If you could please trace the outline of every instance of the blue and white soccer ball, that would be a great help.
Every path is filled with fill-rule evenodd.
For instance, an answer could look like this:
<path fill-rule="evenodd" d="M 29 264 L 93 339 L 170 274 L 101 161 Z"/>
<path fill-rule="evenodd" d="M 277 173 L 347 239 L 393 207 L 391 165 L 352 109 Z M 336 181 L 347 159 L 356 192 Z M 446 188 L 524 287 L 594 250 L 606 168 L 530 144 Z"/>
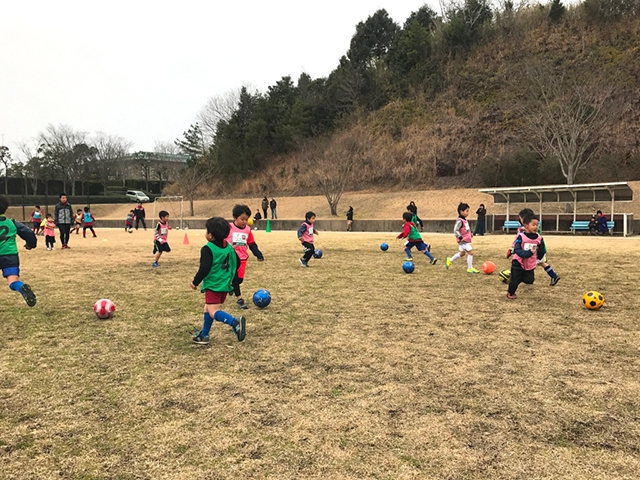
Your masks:
<path fill-rule="evenodd" d="M 270 292 L 265 289 L 258 289 L 253 295 L 253 302 L 257 307 L 261 308 L 265 308 L 270 304 L 271 300 L 271 296 Z"/>
<path fill-rule="evenodd" d="M 314 258 L 318 259 L 322 258 L 323 254 L 322 250 L 320 249 L 315 249 L 313 256 Z"/>
<path fill-rule="evenodd" d="M 380 249 L 383 251 L 387 251 L 389 247 L 390 246 L 386 243 L 383 243 L 380 245 Z"/>
<path fill-rule="evenodd" d="M 409 261 L 404 261 L 402 269 L 403 267 L 404 272 L 409 274 L 414 272 L 415 266 L 413 262 Z"/>

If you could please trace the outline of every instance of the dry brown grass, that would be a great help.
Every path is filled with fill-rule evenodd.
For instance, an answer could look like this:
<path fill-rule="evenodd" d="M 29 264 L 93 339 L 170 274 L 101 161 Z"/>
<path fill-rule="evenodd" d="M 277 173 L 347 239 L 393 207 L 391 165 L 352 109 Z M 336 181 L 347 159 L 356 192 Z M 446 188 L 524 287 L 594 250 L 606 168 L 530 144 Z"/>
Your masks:
<path fill-rule="evenodd" d="M 222 479 L 234 478 L 421 479 L 589 479 L 636 478 L 640 467 L 640 380 L 637 280 L 640 246 L 635 238 L 547 237 L 550 261 L 564 279 L 552 289 L 544 272 L 537 270 L 535 285 L 521 288 L 517 301 L 508 301 L 497 276 L 468 275 L 459 261 L 448 271 L 416 257 L 416 272 L 408 276 L 400 270 L 404 255 L 392 234 L 322 233 L 316 241 L 326 254 L 305 270 L 298 265 L 299 248 L 293 232 L 257 232 L 257 242 L 267 258 L 263 264 L 250 260 L 244 293 L 267 287 L 274 297 L 267 310 L 250 307 L 246 342 L 238 344 L 227 326 L 214 325 L 210 348 L 192 347 L 189 336 L 201 327 L 202 296 L 187 287 L 196 269 L 203 232 L 189 231 L 190 245 L 182 245 L 183 232 L 172 231 L 169 239 L 174 251 L 163 256 L 160 269 L 151 269 L 151 233 L 102 229 L 97 239 L 72 236 L 71 250 L 21 252 L 23 276 L 38 294 L 38 306 L 29 310 L 19 296 L 5 288 L 0 295 L 0 477 L 4 479 Z M 493 236 L 476 239 L 476 265 L 490 258 L 501 268 L 509 266 L 503 255 L 512 237 Z M 113 320 L 97 321 L 90 307 L 101 296 L 113 299 L 119 308 Z M 594 313 L 581 307 L 581 293 L 592 288 L 603 292 L 607 303 Z M 441 262 L 456 249 L 450 235 L 427 236 Z M 377 246 L 386 240 L 392 250 L 383 254 Z M 239 313 L 230 301 L 228 311 Z"/>

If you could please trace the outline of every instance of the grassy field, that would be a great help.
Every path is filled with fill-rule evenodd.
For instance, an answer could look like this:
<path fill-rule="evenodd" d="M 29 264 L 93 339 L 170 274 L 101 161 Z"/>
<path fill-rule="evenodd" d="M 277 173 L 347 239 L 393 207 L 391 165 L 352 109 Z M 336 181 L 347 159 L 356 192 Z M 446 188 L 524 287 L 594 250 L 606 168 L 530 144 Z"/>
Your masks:
<path fill-rule="evenodd" d="M 536 284 L 520 288 L 517 301 L 505 299 L 506 288 L 495 275 L 468 275 L 462 260 L 446 271 L 443 259 L 457 250 L 452 235 L 427 235 L 440 264 L 431 267 L 425 258 L 416 256 L 416 272 L 408 276 L 401 270 L 404 254 L 393 234 L 324 233 L 316 239 L 325 256 L 304 270 L 298 263 L 300 249 L 293 232 L 257 232 L 256 239 L 267 260 L 261 264 L 251 258 L 244 286 L 246 297 L 260 287 L 272 291 L 273 303 L 262 311 L 250 305 L 246 341 L 238 344 L 228 326 L 214 324 L 209 347 L 192 346 L 190 338 L 201 326 L 203 296 L 188 288 L 197 268 L 203 231 L 188 231 L 190 245 L 183 245 L 184 232 L 173 230 L 169 239 L 174 251 L 163 256 L 160 268 L 152 269 L 151 231 L 127 234 L 120 230 L 97 230 L 99 238 L 72 237 L 69 251 L 21 251 L 22 275 L 38 295 L 38 306 L 29 310 L 20 296 L 2 287 L 0 303 L 0 479 L 365 479 L 635 479 L 640 469 L 640 347 L 637 276 L 640 263 L 640 243 L 636 238 L 546 237 L 550 262 L 563 279 L 553 288 L 543 270 L 536 271 Z M 512 236 L 489 236 L 475 239 L 476 267 L 489 258 L 501 269 L 510 266 L 504 255 Z M 99 322 L 92 313 L 92 304 L 101 297 L 111 298 L 119 307 L 113 319 Z M 603 293 L 607 301 L 600 311 L 587 311 L 581 304 L 582 293 L 593 288 Z M 385 240 L 392 246 L 385 254 L 377 247 Z M 229 301 L 226 310 L 238 315 L 235 302 Z"/>

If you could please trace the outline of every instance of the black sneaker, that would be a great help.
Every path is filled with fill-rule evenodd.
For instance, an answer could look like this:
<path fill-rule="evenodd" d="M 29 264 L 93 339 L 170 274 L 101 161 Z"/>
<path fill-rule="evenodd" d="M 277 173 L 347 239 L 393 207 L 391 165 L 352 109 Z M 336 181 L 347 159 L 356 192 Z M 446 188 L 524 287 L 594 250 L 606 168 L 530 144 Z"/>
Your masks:
<path fill-rule="evenodd" d="M 244 316 L 242 316 L 238 319 L 236 319 L 238 323 L 233 327 L 232 328 L 233 331 L 237 338 L 239 342 L 241 342 L 245 339 L 246 333 L 246 320 Z"/>
<path fill-rule="evenodd" d="M 20 287 L 20 292 L 24 298 L 26 302 L 29 307 L 33 307 L 36 305 L 37 301 L 36 297 L 31 288 L 28 284 L 23 284 L 21 288 Z"/>
<path fill-rule="evenodd" d="M 435 265 L 437 263 L 437 259 L 435 257 L 434 259 L 430 261 L 431 266 L 432 265 Z"/>
<path fill-rule="evenodd" d="M 556 277 L 552 277 L 550 281 L 550 286 L 555 286 L 557 284 L 561 277 L 559 276 L 554 276 Z"/>
<path fill-rule="evenodd" d="M 192 338 L 193 343 L 195 344 L 204 345 L 208 345 L 210 341 L 209 336 L 204 337 L 200 335 L 197 335 Z"/>
<path fill-rule="evenodd" d="M 247 309 L 249 308 L 244 299 L 241 298 L 237 300 L 238 307 L 241 309 Z"/>

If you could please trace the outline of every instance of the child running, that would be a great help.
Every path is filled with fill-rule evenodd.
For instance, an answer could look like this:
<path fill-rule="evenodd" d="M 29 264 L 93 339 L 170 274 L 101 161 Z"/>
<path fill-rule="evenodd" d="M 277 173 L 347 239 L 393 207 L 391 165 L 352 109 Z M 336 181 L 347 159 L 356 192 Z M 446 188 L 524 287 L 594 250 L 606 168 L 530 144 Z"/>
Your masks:
<path fill-rule="evenodd" d="M 464 203 L 460 203 L 457 209 L 458 213 L 458 217 L 455 223 L 454 230 L 454 234 L 458 243 L 459 252 L 451 257 L 447 257 L 446 262 L 446 266 L 447 270 L 451 266 L 452 262 L 468 254 L 467 261 L 467 273 L 477 274 L 478 270 L 473 267 L 473 251 L 471 243 L 472 241 L 472 234 L 467 220 L 470 210 L 469 204 Z"/>
<path fill-rule="evenodd" d="M 86 230 L 89 228 L 94 238 L 97 236 L 94 230 L 93 225 L 95 221 L 94 217 L 90 211 L 90 209 L 87 205 L 85 208 L 84 206 L 83 221 L 83 237 L 86 238 Z"/>
<path fill-rule="evenodd" d="M 319 234 L 316 228 L 315 230 L 314 224 L 316 220 L 315 212 L 309 211 L 305 215 L 305 220 L 298 229 L 297 236 L 303 247 L 304 255 L 299 260 L 302 267 L 309 267 L 308 263 L 315 251 L 314 242 L 314 234 Z"/>
<path fill-rule="evenodd" d="M 74 220 L 74 224 L 73 229 L 77 235 L 78 234 L 83 221 L 83 213 L 81 209 L 78 209 L 75 215 Z"/>
<path fill-rule="evenodd" d="M 38 235 L 40 233 L 42 220 L 43 220 L 42 215 L 42 213 L 39 205 L 35 205 L 34 211 L 31 214 L 31 218 L 33 230 L 34 234 Z"/>
<path fill-rule="evenodd" d="M 550 277 L 550 286 L 555 286 L 561 278 L 546 261 L 546 245 L 545 249 L 542 255 L 542 258 L 537 260 L 536 266 L 540 265 Z M 519 221 L 521 225 L 517 230 L 517 234 L 518 234 L 524 231 L 524 218 L 529 215 L 533 215 L 534 213 L 532 209 L 526 208 L 519 212 Z M 518 237 L 517 235 L 513 243 L 511 248 L 507 252 L 506 258 L 510 258 L 513 252 L 513 248 Z M 538 222 L 538 228 L 537 233 L 540 234 L 540 222 Z"/>
<path fill-rule="evenodd" d="M 225 301 L 228 293 L 233 290 L 232 283 L 240 264 L 240 259 L 227 239 L 231 230 L 229 223 L 222 217 L 214 217 L 207 220 L 205 236 L 208 242 L 201 250 L 199 269 L 190 286 L 194 290 L 202 283 L 201 291 L 205 294 L 204 317 L 203 327 L 199 333 L 192 338 L 193 343 L 203 345 L 209 344 L 209 334 L 214 320 L 229 325 L 239 342 L 244 341 L 246 334 L 246 320 L 243 315 L 239 319 L 220 309 Z"/>
<path fill-rule="evenodd" d="M 514 243 L 510 280 L 507 295 L 507 299 L 517 299 L 516 290 L 521 283 L 534 284 L 534 271 L 538 261 L 542 259 L 546 250 L 542 236 L 537 233 L 539 221 L 538 217 L 534 213 L 529 213 L 523 219 L 523 231 L 519 232 Z"/>
<path fill-rule="evenodd" d="M 133 222 L 135 215 L 134 210 L 130 210 L 130 211 L 127 215 L 125 222 L 125 231 L 129 233 L 133 233 Z"/>
<path fill-rule="evenodd" d="M 153 252 L 155 255 L 155 259 L 152 265 L 154 267 L 159 267 L 159 260 L 163 252 L 170 252 L 171 250 L 167 241 L 169 228 L 168 223 L 169 213 L 163 210 L 159 212 L 159 218 L 160 220 L 156 227 L 154 235 L 154 247 Z"/>
<path fill-rule="evenodd" d="M 45 237 L 45 243 L 47 250 L 54 250 L 55 238 L 55 223 L 51 214 L 47 214 L 44 223 L 43 230 Z"/>
<path fill-rule="evenodd" d="M 16 239 L 16 235 L 26 241 L 25 248 L 29 249 L 36 248 L 37 244 L 37 238 L 33 231 L 21 223 L 8 218 L 4 215 L 9 205 L 9 199 L 5 196 L 0 196 L 0 267 L 3 277 L 7 279 L 10 289 L 21 294 L 30 308 L 36 305 L 36 297 L 28 284 L 24 283 L 20 280 L 20 273 L 18 249 Z"/>
<path fill-rule="evenodd" d="M 232 246 L 239 258 L 240 262 L 237 273 L 232 282 L 233 290 L 230 295 L 236 295 L 238 307 L 242 309 L 248 309 L 248 305 L 242 297 L 240 286 L 244 279 L 246 266 L 248 258 L 248 249 L 250 249 L 254 256 L 260 261 L 264 260 L 263 254 L 260 251 L 254 239 L 251 229 L 248 225 L 248 221 L 251 215 L 251 209 L 246 205 L 235 205 L 232 211 L 234 221 L 229 224 L 230 228 L 230 232 L 226 240 L 232 244 Z"/>
<path fill-rule="evenodd" d="M 430 260 L 430 265 L 435 265 L 437 261 L 429 251 L 420 234 L 417 229 L 416 225 L 413 221 L 414 215 L 410 210 L 403 213 L 404 229 L 397 237 L 398 239 L 407 238 L 407 242 L 405 244 L 405 251 L 407 255 L 407 261 L 413 261 L 411 250 L 414 246 L 419 251 L 424 253 Z"/>

